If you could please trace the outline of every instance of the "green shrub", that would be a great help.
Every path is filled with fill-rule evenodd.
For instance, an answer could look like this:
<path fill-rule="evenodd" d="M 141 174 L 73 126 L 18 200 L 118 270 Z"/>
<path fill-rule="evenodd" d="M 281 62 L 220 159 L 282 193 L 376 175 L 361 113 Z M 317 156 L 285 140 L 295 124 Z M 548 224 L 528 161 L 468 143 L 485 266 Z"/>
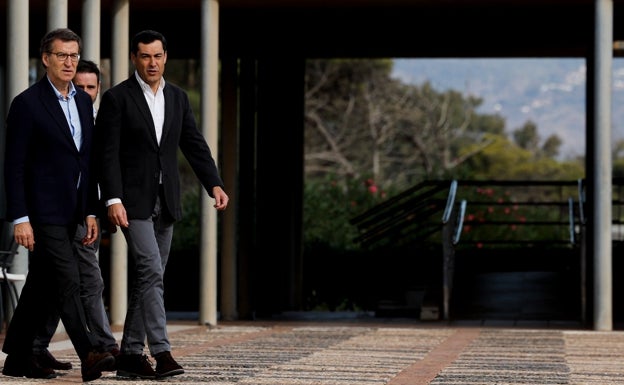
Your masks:
<path fill-rule="evenodd" d="M 308 250 L 310 245 L 324 244 L 332 249 L 341 250 L 353 250 L 359 247 L 353 240 L 358 235 L 357 229 L 348 222 L 354 217 L 364 212 L 384 200 L 388 196 L 387 192 L 380 189 L 371 178 L 357 178 L 342 180 L 332 177 L 315 180 L 310 178 L 306 181 L 304 191 L 303 228 L 304 238 L 304 248 Z"/>
<path fill-rule="evenodd" d="M 183 215 L 182 220 L 178 221 L 174 226 L 174 233 L 171 248 L 172 252 L 180 250 L 187 250 L 191 249 L 198 250 L 200 234 L 200 208 L 199 187 L 197 188 L 188 188 L 182 197 L 182 203 Z"/>

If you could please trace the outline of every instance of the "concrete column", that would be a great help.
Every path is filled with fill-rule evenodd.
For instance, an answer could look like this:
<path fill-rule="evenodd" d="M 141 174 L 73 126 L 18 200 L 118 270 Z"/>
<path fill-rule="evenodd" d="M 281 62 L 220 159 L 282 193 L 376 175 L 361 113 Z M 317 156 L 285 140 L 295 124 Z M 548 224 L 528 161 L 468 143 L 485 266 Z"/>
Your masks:
<path fill-rule="evenodd" d="M 7 71 L 8 75 L 6 80 L 7 86 L 7 112 L 13 98 L 29 86 L 29 5 L 27 1 L 17 0 L 9 0 L 7 20 L 8 27 L 7 34 L 7 53 Z M 2 129 L 5 128 L 3 123 Z"/>
<path fill-rule="evenodd" d="M 101 4 L 100 0 L 83 0 L 82 17 L 82 27 L 81 36 L 83 40 L 83 45 L 82 58 L 93 61 L 99 65 L 100 57 L 101 43 L 100 39 L 101 21 Z"/>
<path fill-rule="evenodd" d="M 29 5 L 27 1 L 17 0 L 8 0 L 7 25 L 7 53 L 7 65 L 6 92 L 7 106 L 6 108 L 7 114 L 13 98 L 26 89 L 29 85 Z M 28 269 L 28 251 L 24 247 L 20 246 L 11 271 L 17 273 L 27 273 Z M 18 282 L 17 287 L 20 294 L 23 287 L 23 282 Z M 2 124 L 0 129 L 4 138 L 6 127 Z M 4 156 L 0 156 L 2 168 L 4 168 Z M 8 314 L 5 318 L 8 322 L 13 314 Z M 0 182 L 2 185 L 2 191 L 4 191 L 4 182 L 2 178 Z"/>
<path fill-rule="evenodd" d="M 48 16 L 47 23 L 48 31 L 58 28 L 64 28 L 68 27 L 68 0 L 48 0 Z"/>
<path fill-rule="evenodd" d="M 83 42 L 82 58 L 95 62 L 101 70 L 101 60 L 100 56 L 101 46 L 101 0 L 83 0 L 82 17 L 82 28 L 81 35 Z M 99 94 L 95 103 L 96 109 L 99 104 L 100 96 Z"/>
<path fill-rule="evenodd" d="M 594 283 L 595 287 L 594 296 L 594 326 L 595 330 L 609 331 L 613 329 L 612 310 L 612 173 L 611 146 L 611 88 L 613 44 L 613 0 L 595 0 L 595 38 L 594 45 L 595 65 L 593 74 L 594 80 L 594 134 L 593 149 L 590 155 L 594 158 L 594 166 L 593 179 L 589 182 L 593 184 L 593 210 L 591 219 L 594 243 Z"/>
<path fill-rule="evenodd" d="M 213 157 L 218 161 L 219 157 L 218 148 L 219 139 L 218 135 L 219 129 L 218 125 L 219 85 L 219 48 L 218 44 L 219 18 L 219 4 L 217 0 L 202 0 L 201 7 L 201 64 L 202 68 L 201 91 L 201 130 L 211 148 Z M 200 291 L 199 324 L 217 325 L 217 213 L 213 206 L 212 200 L 204 190 L 201 201 L 200 269 Z"/>
<path fill-rule="evenodd" d="M 116 325 L 123 325 L 127 308 L 127 295 L 128 291 L 127 272 L 127 244 L 121 230 L 111 235 L 111 277 L 110 281 L 111 293 L 111 302 L 110 306 L 111 320 L 111 324 Z M 126 79 L 128 75 L 129 65 L 129 18 L 130 14 L 129 5 L 129 0 L 115 0 L 113 5 L 111 69 L 112 86 L 117 84 Z"/>

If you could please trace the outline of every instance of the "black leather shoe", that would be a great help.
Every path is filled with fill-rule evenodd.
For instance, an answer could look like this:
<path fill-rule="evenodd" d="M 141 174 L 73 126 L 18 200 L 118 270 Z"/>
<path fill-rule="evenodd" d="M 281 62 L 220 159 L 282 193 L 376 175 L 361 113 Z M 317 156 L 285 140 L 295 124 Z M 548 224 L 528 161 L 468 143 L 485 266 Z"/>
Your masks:
<path fill-rule="evenodd" d="M 22 377 L 42 379 L 51 379 L 56 377 L 56 373 L 53 369 L 40 366 L 37 359 L 34 355 L 26 356 L 22 356 L 9 354 L 6 358 L 2 372 L 3 375 L 14 377 Z"/>
<path fill-rule="evenodd" d="M 19 359 L 16 355 L 10 354 L 5 358 L 4 366 L 2 370 L 2 374 L 7 376 L 18 377 L 24 377 L 25 375 L 26 363 L 26 359 L 21 357 Z"/>
<path fill-rule="evenodd" d="M 84 382 L 92 381 L 101 377 L 103 371 L 113 371 L 115 367 L 115 358 L 108 352 L 94 352 L 89 352 L 85 359 L 81 362 L 81 370 L 82 378 Z"/>
<path fill-rule="evenodd" d="M 148 379 L 152 379 L 156 378 L 156 374 L 149 359 L 146 355 L 138 354 L 122 354 L 117 357 L 116 366 L 117 364 L 117 371 L 116 375 L 119 377 L 123 377 Z"/>
<path fill-rule="evenodd" d="M 37 360 L 39 365 L 44 368 L 50 368 L 56 370 L 68 370 L 72 369 L 72 364 L 69 362 L 62 362 L 57 360 L 51 353 L 47 348 L 44 351 L 36 355 Z"/>
<path fill-rule="evenodd" d="M 184 373 L 184 369 L 174 360 L 169 351 L 165 351 L 155 355 L 154 357 L 157 363 L 156 368 L 156 374 L 157 378 L 168 377 L 178 375 Z"/>

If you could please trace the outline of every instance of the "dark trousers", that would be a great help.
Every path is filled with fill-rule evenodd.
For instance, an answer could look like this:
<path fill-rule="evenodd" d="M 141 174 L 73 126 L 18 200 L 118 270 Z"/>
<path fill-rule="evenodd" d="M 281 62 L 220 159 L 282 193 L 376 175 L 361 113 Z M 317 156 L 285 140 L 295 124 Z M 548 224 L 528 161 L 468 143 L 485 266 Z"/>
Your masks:
<path fill-rule="evenodd" d="M 79 263 L 81 299 L 87 320 L 89 329 L 97 339 L 98 343 L 107 351 L 119 347 L 113 334 L 103 300 L 103 294 L 105 286 L 102 276 L 97 253 L 100 241 L 101 233 L 95 243 L 91 245 L 83 245 L 82 241 L 86 234 L 86 226 L 80 224 L 74 236 L 73 249 L 78 257 Z M 39 332 L 33 346 L 33 353 L 38 354 L 47 349 L 58 327 L 60 316 L 57 310 L 50 315 L 44 329 Z"/>
<path fill-rule="evenodd" d="M 32 223 L 35 239 L 35 247 L 29 258 L 29 272 L 19 300 L 7 331 L 2 351 L 6 353 L 25 356 L 32 354 L 32 345 L 38 331 L 43 329 L 51 314 L 57 310 L 78 356 L 83 360 L 90 351 L 98 347 L 88 329 L 85 315 L 80 296 L 80 279 L 78 259 L 72 249 L 72 242 L 77 226 L 36 225 Z"/>

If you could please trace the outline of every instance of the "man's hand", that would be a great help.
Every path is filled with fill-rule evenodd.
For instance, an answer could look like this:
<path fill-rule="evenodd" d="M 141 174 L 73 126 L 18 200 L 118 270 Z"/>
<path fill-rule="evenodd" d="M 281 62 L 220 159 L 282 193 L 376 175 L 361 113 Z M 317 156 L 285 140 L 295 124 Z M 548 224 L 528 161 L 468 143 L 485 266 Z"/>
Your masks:
<path fill-rule="evenodd" d="M 14 225 L 14 236 L 15 240 L 18 244 L 23 246 L 29 250 L 29 251 L 33 251 L 35 242 L 34 237 L 34 233 L 30 222 L 25 222 Z"/>
<path fill-rule="evenodd" d="M 129 225 L 125 208 L 122 203 L 115 203 L 108 206 L 108 216 L 110 223 L 114 224 L 114 225 L 123 227 L 127 228 Z"/>
<path fill-rule="evenodd" d="M 86 217 L 86 232 L 85 236 L 82 241 L 82 245 L 90 245 L 94 243 L 97 239 L 99 234 L 97 221 L 95 217 Z"/>
<path fill-rule="evenodd" d="M 229 200 L 229 199 L 228 195 L 224 192 L 222 188 L 218 186 L 214 186 L 216 187 L 213 187 L 213 195 L 215 199 L 215 202 L 214 207 L 218 210 L 225 210 L 228 204 Z"/>

